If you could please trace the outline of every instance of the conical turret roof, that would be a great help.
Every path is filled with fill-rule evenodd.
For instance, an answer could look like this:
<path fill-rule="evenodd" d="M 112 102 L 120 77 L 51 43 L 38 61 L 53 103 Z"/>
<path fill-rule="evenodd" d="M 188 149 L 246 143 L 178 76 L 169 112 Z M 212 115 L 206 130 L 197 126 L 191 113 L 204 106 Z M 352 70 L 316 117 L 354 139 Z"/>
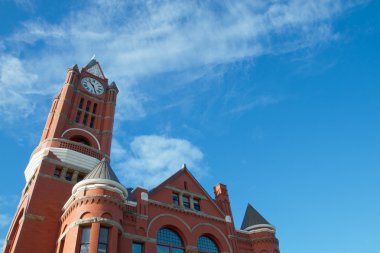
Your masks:
<path fill-rule="evenodd" d="M 98 163 L 98 165 L 83 179 L 106 179 L 116 181 L 117 183 L 121 183 L 112 169 L 108 161 L 104 158 Z"/>
<path fill-rule="evenodd" d="M 270 224 L 256 209 L 251 206 L 253 205 L 248 204 L 243 221 L 241 227 L 242 230 L 244 230 L 248 228 L 249 227 L 256 225 L 261 225 L 263 224 L 270 225 Z"/>

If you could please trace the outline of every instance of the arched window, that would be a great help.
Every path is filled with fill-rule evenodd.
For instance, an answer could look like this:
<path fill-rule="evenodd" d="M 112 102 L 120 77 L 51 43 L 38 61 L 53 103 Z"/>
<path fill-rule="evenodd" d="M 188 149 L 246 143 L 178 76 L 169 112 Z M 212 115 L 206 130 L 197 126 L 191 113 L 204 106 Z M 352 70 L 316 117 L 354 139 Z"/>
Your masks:
<path fill-rule="evenodd" d="M 85 137 L 81 136 L 74 136 L 69 139 L 72 141 L 74 141 L 79 143 L 84 144 L 88 146 L 91 146 L 90 143 Z"/>
<path fill-rule="evenodd" d="M 185 249 L 183 241 L 179 235 L 174 231 L 172 229 L 166 228 L 162 228 L 158 231 L 157 236 L 157 253 L 184 253 Z"/>
<path fill-rule="evenodd" d="M 198 238 L 197 246 L 198 250 L 199 253 L 218 253 L 220 252 L 218 247 L 214 241 L 210 238 L 206 236 L 202 236 Z"/>

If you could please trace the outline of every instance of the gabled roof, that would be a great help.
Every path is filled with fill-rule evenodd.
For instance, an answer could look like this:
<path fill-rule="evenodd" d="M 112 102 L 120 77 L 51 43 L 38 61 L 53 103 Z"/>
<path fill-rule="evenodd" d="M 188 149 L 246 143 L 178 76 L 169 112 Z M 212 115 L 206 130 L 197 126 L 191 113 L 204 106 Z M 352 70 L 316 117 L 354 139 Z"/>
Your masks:
<path fill-rule="evenodd" d="M 221 209 L 216 202 L 208 193 L 188 169 L 184 163 L 183 167 L 171 176 L 165 180 L 156 187 L 149 191 L 149 195 L 153 194 L 163 188 L 167 185 L 170 185 L 171 182 L 177 180 L 175 179 L 181 175 L 181 174 L 185 174 L 187 175 L 189 179 L 193 180 L 195 183 L 199 188 L 202 193 L 203 196 L 206 197 L 219 213 L 224 218 L 226 214 Z"/>
<path fill-rule="evenodd" d="M 102 68 L 101 68 L 99 63 L 95 58 L 94 59 L 95 55 L 86 66 L 85 68 L 87 72 L 88 72 L 100 78 L 105 79 L 106 79 L 103 72 Z"/>
<path fill-rule="evenodd" d="M 244 230 L 248 228 L 249 227 L 256 225 L 261 225 L 263 224 L 270 225 L 270 224 L 256 209 L 251 206 L 253 205 L 248 204 L 247 207 L 243 221 L 241 226 L 241 230 Z"/>
<path fill-rule="evenodd" d="M 115 181 L 119 183 L 121 183 L 112 169 L 108 161 L 104 158 L 96 165 L 96 167 L 83 179 L 106 179 Z"/>

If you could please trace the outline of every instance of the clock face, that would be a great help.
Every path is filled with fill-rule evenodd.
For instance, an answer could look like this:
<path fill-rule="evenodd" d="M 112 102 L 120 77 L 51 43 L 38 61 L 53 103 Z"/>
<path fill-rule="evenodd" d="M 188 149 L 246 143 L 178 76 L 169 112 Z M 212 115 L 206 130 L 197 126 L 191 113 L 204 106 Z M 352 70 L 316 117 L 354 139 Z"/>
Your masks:
<path fill-rule="evenodd" d="M 89 92 L 96 95 L 100 95 L 104 93 L 104 89 L 101 83 L 97 81 L 97 80 L 90 77 L 84 77 L 81 81 L 82 86 Z"/>

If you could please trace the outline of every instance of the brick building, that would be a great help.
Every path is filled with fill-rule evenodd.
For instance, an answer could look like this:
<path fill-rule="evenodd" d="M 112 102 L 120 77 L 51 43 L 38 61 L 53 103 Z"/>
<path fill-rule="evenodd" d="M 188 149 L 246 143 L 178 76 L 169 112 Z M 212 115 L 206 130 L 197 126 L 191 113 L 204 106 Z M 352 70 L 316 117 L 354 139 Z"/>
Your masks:
<path fill-rule="evenodd" d="M 129 253 L 180 253 L 185 252 L 220 253 L 224 252 L 237 253 L 279 253 L 278 241 L 275 236 L 275 228 L 249 204 L 240 230 L 235 227 L 226 185 L 220 184 L 214 187 L 214 197 L 209 195 L 185 166 L 152 190 L 140 188 L 127 188 L 121 184 L 109 164 L 113 125 L 118 88 L 114 82 L 109 84 L 98 62 L 93 58 L 86 67 L 79 69 L 77 64 L 68 69 L 65 82 L 59 94 L 54 98 L 39 145 L 35 148 L 25 171 L 26 185 L 5 242 L 3 253 L 26 253 L 30 252 L 47 253 L 83 253 L 88 252 Z"/>

